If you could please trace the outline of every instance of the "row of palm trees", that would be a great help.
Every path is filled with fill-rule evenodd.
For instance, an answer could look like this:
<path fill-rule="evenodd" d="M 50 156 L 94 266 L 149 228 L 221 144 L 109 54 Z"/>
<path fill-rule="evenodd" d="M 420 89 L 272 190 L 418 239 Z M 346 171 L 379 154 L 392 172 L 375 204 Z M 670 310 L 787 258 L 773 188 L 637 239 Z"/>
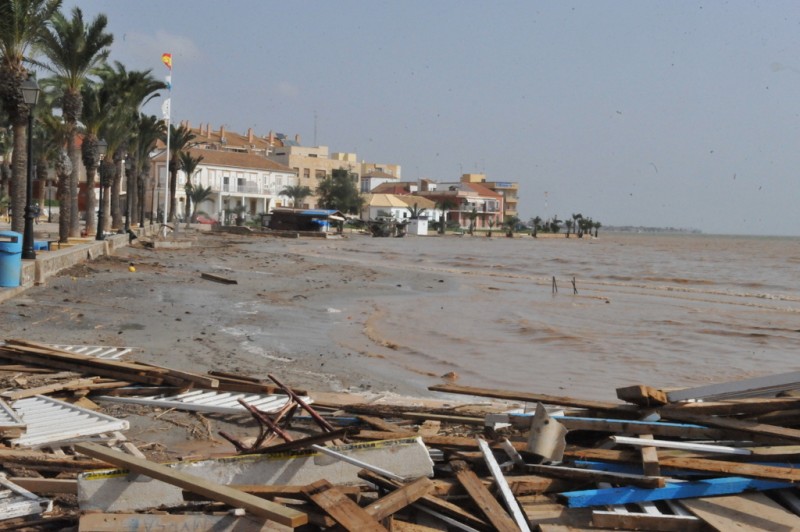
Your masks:
<path fill-rule="evenodd" d="M 144 222 L 145 205 L 144 200 L 149 181 L 151 155 L 159 140 L 166 141 L 165 121 L 141 112 L 142 107 L 167 86 L 152 76 L 151 71 L 129 71 L 120 62 L 108 63 L 113 36 L 106 31 L 108 21 L 104 14 L 86 22 L 80 8 L 74 7 L 68 17 L 60 9 L 62 0 L 0 0 L 0 125 L 9 124 L 0 138 L 4 167 L 0 173 L 0 197 L 6 189 L 11 189 L 12 231 L 22 232 L 24 225 L 27 161 L 26 146 L 29 109 L 22 98 L 21 85 L 38 70 L 50 75 L 38 81 L 43 93 L 34 111 L 37 179 L 48 183 L 51 171 L 55 173 L 59 206 L 59 241 L 64 242 L 81 234 L 78 194 L 79 165 L 85 166 L 87 182 L 85 213 L 87 235 L 95 233 L 95 181 L 98 177 L 107 205 L 100 210 L 110 214 L 110 220 L 104 219 L 102 230 L 122 228 L 124 211 L 130 223 Z M 187 153 L 194 136 L 188 128 L 171 126 L 170 131 L 170 221 L 175 217 L 177 172 L 182 169 L 192 176 L 200 159 Z M 127 206 L 120 205 L 123 178 L 126 183 Z M 197 195 L 188 179 L 187 198 Z M 100 152 L 101 144 L 107 146 L 104 158 Z M 13 153 L 9 166 L 9 152 Z"/>

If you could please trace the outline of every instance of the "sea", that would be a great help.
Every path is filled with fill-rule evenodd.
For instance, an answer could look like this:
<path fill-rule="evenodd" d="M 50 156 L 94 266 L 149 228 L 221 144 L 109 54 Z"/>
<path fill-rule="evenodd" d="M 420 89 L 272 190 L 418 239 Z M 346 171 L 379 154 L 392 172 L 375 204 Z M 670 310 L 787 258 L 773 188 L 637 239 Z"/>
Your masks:
<path fill-rule="evenodd" d="M 618 233 L 600 231 L 599 238 L 468 237 L 352 238 L 315 244 L 313 253 L 337 262 L 385 272 L 383 282 L 398 289 L 361 300 L 370 315 L 364 328 L 374 345 L 371 352 L 399 378 L 417 379 L 419 386 L 439 382 L 600 399 L 613 399 L 617 387 L 639 384 L 672 389 L 800 370 L 800 237 L 722 236 L 700 234 Z"/>

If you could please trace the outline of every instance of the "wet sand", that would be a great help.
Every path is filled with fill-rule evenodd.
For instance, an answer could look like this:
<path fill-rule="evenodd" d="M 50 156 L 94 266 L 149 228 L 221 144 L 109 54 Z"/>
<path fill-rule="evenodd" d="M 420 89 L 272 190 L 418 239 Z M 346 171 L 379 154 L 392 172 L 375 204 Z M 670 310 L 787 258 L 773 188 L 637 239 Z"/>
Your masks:
<path fill-rule="evenodd" d="M 148 249 L 137 245 L 66 271 L 0 305 L 4 338 L 22 338 L 46 343 L 125 346 L 137 348 L 134 359 L 192 371 L 220 370 L 262 378 L 271 372 L 293 386 L 322 391 L 391 392 L 404 395 L 426 395 L 426 386 L 440 379 L 411 373 L 402 377 L 371 345 L 391 350 L 374 336 L 373 323 L 381 318 L 373 305 L 363 303 L 364 297 L 379 297 L 396 291 L 398 287 L 437 292 L 448 290 L 439 277 L 417 272 L 384 272 L 351 264 L 342 265 L 289 250 L 318 244 L 317 240 L 301 241 L 249 236 L 200 234 L 191 250 Z M 238 281 L 234 286 L 201 278 L 203 271 Z"/>

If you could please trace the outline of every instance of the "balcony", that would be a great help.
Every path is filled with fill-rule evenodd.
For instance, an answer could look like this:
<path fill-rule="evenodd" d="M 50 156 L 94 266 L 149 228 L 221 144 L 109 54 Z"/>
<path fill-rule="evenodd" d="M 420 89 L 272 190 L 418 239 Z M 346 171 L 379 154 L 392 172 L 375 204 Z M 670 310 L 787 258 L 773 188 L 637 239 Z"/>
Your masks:
<path fill-rule="evenodd" d="M 222 192 L 231 193 L 260 194 L 261 194 L 261 190 L 257 183 L 250 182 L 242 185 L 223 184 L 222 188 Z"/>

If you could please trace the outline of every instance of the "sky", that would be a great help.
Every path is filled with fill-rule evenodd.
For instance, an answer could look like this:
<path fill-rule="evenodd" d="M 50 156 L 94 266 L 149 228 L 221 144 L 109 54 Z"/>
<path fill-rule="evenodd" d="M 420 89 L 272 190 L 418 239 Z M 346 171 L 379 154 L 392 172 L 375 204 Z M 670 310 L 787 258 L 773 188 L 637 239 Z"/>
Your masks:
<path fill-rule="evenodd" d="M 110 57 L 132 70 L 151 70 L 159 79 L 169 73 L 159 60 L 163 52 L 173 53 L 172 119 L 240 132 L 300 134 L 303 146 L 325 145 L 333 152 L 355 152 L 362 161 L 402 165 L 402 180 L 457 181 L 462 173 L 485 173 L 488 181 L 518 181 L 520 218 L 584 215 L 609 226 L 625 225 L 698 229 L 708 234 L 799 235 L 800 224 L 800 5 L 795 1 L 520 1 L 481 2 L 469 0 L 337 1 L 276 2 L 260 0 L 139 0 L 135 2 L 83 0 L 63 2 L 65 12 L 79 5 L 87 19 L 104 12 L 115 39 Z M 144 111 L 160 115 L 160 100 L 152 102 Z"/>

